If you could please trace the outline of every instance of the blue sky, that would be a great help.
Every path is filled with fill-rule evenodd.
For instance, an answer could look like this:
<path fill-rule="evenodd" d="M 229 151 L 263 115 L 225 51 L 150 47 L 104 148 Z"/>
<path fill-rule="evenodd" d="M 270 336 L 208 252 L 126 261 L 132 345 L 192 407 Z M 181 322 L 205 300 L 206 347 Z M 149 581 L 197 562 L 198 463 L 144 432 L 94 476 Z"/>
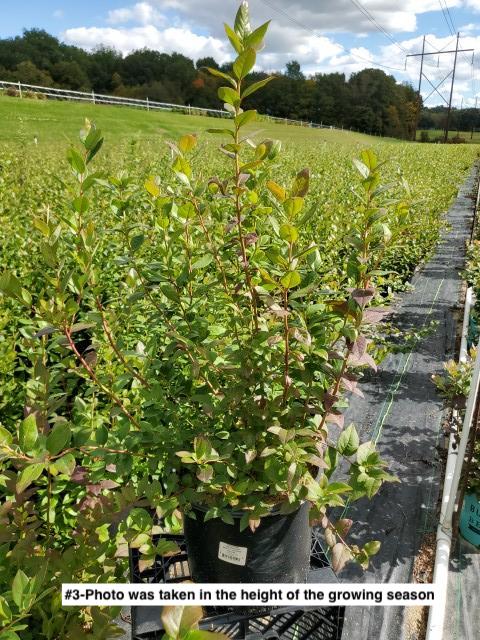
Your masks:
<path fill-rule="evenodd" d="M 348 74 L 366 67 L 379 66 L 399 80 L 418 84 L 419 60 L 410 59 L 405 71 L 405 56 L 420 50 L 423 35 L 427 36 L 427 51 L 450 49 L 449 43 L 454 39 L 452 32 L 461 31 L 461 47 L 475 49 L 477 59 L 472 67 L 470 54 L 460 56 L 454 95 L 454 105 L 474 105 L 476 95 L 480 96 L 480 0 L 334 0 L 249 0 L 253 24 L 273 19 L 266 48 L 259 57 L 259 67 L 269 70 L 281 70 L 289 59 L 298 59 L 305 74 L 336 71 Z M 238 0 L 94 0 L 72 1 L 54 0 L 13 2 L 9 0 L 0 0 L 0 37 L 10 37 L 20 34 L 24 28 L 43 28 L 67 42 L 90 49 L 101 44 L 114 46 L 125 53 L 135 48 L 148 47 L 168 52 L 178 51 L 194 59 L 212 54 L 220 63 L 232 57 L 222 29 L 223 21 L 232 21 Z M 453 55 L 431 56 L 425 69 L 431 81 L 436 84 L 448 73 L 453 63 Z M 427 104 L 441 104 L 441 99 L 435 93 Z M 429 84 L 424 80 L 424 99 L 430 92 Z M 448 94 L 448 80 L 440 89 L 442 93 Z M 381 30 L 389 34 L 390 40 Z"/>

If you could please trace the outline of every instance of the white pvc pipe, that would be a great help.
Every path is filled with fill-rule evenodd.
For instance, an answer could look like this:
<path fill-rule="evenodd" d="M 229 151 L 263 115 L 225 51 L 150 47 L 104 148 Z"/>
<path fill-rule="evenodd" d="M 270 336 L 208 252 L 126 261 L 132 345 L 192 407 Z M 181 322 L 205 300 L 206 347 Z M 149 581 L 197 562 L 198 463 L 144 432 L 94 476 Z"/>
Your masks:
<path fill-rule="evenodd" d="M 453 430 L 450 435 L 441 509 L 440 520 L 437 530 L 437 544 L 433 579 L 433 583 L 437 586 L 437 596 L 434 604 L 430 609 L 426 636 L 426 640 L 442 640 L 447 600 L 449 565 L 452 536 L 452 520 L 461 473 L 467 445 L 480 382 L 480 350 L 479 355 L 476 359 L 462 432 L 460 446 L 456 446 L 456 434 Z M 468 288 L 466 295 L 459 360 L 464 363 L 467 358 L 468 349 L 467 345 L 470 311 L 473 303 L 473 290 Z"/>

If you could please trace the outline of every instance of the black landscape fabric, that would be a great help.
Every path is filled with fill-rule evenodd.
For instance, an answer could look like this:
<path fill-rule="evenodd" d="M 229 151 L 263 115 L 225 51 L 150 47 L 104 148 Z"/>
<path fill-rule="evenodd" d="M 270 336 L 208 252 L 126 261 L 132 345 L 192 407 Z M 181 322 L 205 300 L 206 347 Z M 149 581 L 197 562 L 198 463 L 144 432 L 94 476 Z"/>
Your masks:
<path fill-rule="evenodd" d="M 400 479 L 400 483 L 387 483 L 372 501 L 363 501 L 350 507 L 345 514 L 356 522 L 350 538 L 359 542 L 372 539 L 381 541 L 382 547 L 366 572 L 353 565 L 348 565 L 339 577 L 342 582 L 375 583 L 412 583 L 413 565 L 425 534 L 436 531 L 438 498 L 441 490 L 441 464 L 437 450 L 442 444 L 442 404 L 430 376 L 442 370 L 442 363 L 453 355 L 457 322 L 463 316 L 460 302 L 462 283 L 460 273 L 464 267 L 465 248 L 471 232 L 474 204 L 472 197 L 476 187 L 476 167 L 463 186 L 448 213 L 448 225 L 433 257 L 413 278 L 414 291 L 404 294 L 395 308 L 393 323 L 403 329 L 421 330 L 434 322 L 439 323 L 432 333 L 420 339 L 405 353 L 389 355 L 361 387 L 366 397 L 352 399 L 346 423 L 355 422 L 363 440 L 376 440 L 381 457 L 388 463 L 389 470 Z M 419 637 L 418 610 L 400 607 L 347 607 L 342 640 L 413 640 Z"/>

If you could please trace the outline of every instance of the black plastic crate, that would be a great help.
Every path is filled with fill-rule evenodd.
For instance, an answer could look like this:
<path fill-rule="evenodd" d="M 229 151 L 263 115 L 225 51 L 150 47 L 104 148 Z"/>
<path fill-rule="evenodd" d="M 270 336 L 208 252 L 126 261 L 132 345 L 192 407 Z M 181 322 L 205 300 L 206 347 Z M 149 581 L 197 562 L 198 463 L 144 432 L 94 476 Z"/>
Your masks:
<path fill-rule="evenodd" d="M 200 623 L 200 629 L 220 631 L 235 640 L 340 640 L 343 626 L 344 607 L 331 607 L 315 608 L 294 608 L 258 609 L 254 614 L 238 613 L 233 609 L 208 607 L 204 608 L 205 616 Z M 131 581 L 135 583 L 170 583 L 186 581 L 190 578 L 185 542 L 182 535 L 161 534 L 153 537 L 155 544 L 160 538 L 175 541 L 181 550 L 178 554 L 168 557 L 158 557 L 152 567 L 140 573 L 139 566 L 140 552 L 136 549 L 130 549 L 130 559 Z M 164 634 L 160 624 L 161 607 L 139 607 L 131 607 L 132 640 L 160 640 Z M 319 534 L 314 530 L 312 534 L 311 561 L 308 583 L 328 583 L 337 582 L 323 549 Z"/>

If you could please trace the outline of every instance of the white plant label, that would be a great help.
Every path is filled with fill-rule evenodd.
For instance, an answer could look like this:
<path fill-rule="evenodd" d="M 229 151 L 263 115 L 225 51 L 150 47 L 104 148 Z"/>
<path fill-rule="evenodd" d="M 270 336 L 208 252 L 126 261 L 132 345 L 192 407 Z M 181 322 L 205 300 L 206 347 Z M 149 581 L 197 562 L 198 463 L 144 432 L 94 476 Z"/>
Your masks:
<path fill-rule="evenodd" d="M 242 566 L 246 565 L 247 552 L 247 548 L 238 546 L 231 545 L 220 541 L 219 545 L 218 558 L 228 563 L 237 565 Z"/>

